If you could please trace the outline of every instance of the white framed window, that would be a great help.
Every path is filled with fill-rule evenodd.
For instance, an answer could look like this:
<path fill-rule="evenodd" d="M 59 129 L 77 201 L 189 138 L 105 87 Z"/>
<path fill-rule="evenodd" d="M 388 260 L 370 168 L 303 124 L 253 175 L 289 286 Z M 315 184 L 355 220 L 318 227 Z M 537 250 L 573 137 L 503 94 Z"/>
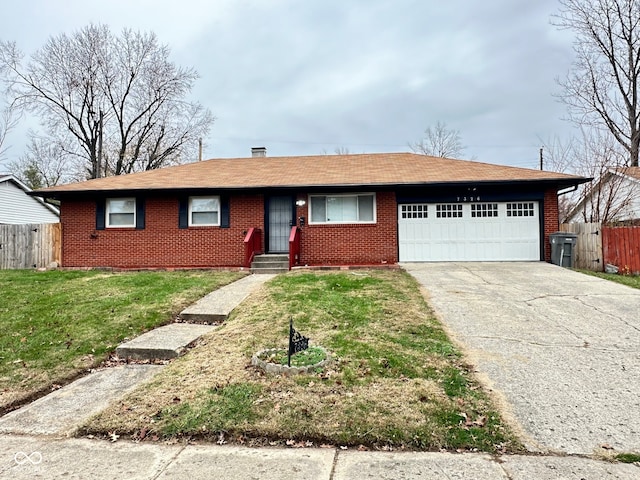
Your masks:
<path fill-rule="evenodd" d="M 535 216 L 534 203 L 532 202 L 525 202 L 521 203 L 507 203 L 506 210 L 507 217 L 531 217 Z"/>
<path fill-rule="evenodd" d="M 106 200 L 106 227 L 111 228 L 136 227 L 136 200 L 133 198 L 112 198 Z"/>
<path fill-rule="evenodd" d="M 310 195 L 310 224 L 336 223 L 375 223 L 376 219 L 375 197 L 375 193 L 366 193 L 362 194 L 318 195 Z"/>
<path fill-rule="evenodd" d="M 401 207 L 401 218 L 405 219 L 418 218 L 428 218 L 428 204 L 402 204 Z"/>
<path fill-rule="evenodd" d="M 471 204 L 471 218 L 498 217 L 498 207 L 497 203 L 480 203 L 478 204 Z"/>
<path fill-rule="evenodd" d="M 462 204 L 436 204 L 436 218 L 463 218 Z"/>
<path fill-rule="evenodd" d="M 189 226 L 220 226 L 220 198 L 217 196 L 204 196 L 200 197 L 189 197 Z"/>

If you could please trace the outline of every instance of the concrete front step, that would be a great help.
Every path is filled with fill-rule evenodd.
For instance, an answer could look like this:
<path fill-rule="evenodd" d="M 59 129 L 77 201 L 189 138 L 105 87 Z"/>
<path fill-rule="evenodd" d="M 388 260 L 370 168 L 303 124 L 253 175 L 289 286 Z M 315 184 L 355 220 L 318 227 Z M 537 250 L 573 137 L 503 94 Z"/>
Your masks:
<path fill-rule="evenodd" d="M 279 274 L 289 272 L 288 265 L 287 268 L 278 267 L 274 268 L 251 268 L 251 272 L 255 274 Z"/>
<path fill-rule="evenodd" d="M 264 263 L 277 262 L 282 263 L 286 262 L 288 265 L 289 258 L 288 254 L 264 254 L 262 255 L 256 255 L 253 260 L 254 264 Z"/>
<path fill-rule="evenodd" d="M 287 254 L 267 254 L 255 256 L 253 262 L 252 262 L 250 271 L 253 273 L 262 273 L 275 274 L 287 272 L 289 269 L 289 258 Z"/>
<path fill-rule="evenodd" d="M 284 268 L 288 270 L 289 264 L 288 260 L 287 260 L 283 262 L 281 261 L 264 261 L 256 263 L 254 261 L 252 264 L 252 268 Z"/>

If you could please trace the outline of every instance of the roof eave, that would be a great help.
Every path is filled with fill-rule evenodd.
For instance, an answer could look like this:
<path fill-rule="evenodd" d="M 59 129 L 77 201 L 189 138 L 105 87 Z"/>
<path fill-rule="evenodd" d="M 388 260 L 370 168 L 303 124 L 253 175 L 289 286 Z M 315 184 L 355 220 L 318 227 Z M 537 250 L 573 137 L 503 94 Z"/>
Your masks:
<path fill-rule="evenodd" d="M 150 193 L 202 191 L 209 190 L 234 192 L 241 191 L 247 192 L 253 191 L 296 190 L 341 189 L 361 189 L 374 188 L 379 189 L 436 187 L 473 185 L 496 186 L 536 185 L 561 189 L 578 185 L 591 181 L 593 178 L 579 177 L 570 177 L 568 178 L 521 179 L 495 180 L 475 180 L 469 179 L 453 181 L 413 182 L 388 182 L 313 184 L 252 185 L 228 186 L 203 186 L 193 187 L 185 186 L 175 187 L 100 189 L 70 190 L 38 190 L 27 192 L 28 195 L 47 198 L 59 199 L 77 196 L 102 196 L 115 194 L 120 195 L 137 195 L 141 193 Z"/>

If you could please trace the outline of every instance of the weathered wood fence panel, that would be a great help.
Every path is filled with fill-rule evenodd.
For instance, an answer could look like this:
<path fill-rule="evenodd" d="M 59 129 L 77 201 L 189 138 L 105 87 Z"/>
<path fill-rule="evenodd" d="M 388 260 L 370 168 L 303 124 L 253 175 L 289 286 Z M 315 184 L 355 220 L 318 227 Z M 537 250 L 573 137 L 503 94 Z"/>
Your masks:
<path fill-rule="evenodd" d="M 567 224 L 562 224 L 560 228 L 561 232 L 573 233 L 577 235 L 576 244 L 576 259 L 575 268 L 597 271 L 603 271 L 604 267 L 603 258 L 603 243 L 602 228 L 600 223 L 571 223 Z"/>
<path fill-rule="evenodd" d="M 61 259 L 61 223 L 56 223 L 44 224 L 0 225 L 0 269 L 26 269 L 47 267 L 56 261 L 59 266 Z"/>
<path fill-rule="evenodd" d="M 620 273 L 627 274 L 640 274 L 640 226 L 623 227 L 603 227 L 603 257 L 606 264 L 611 264 L 617 266 Z"/>

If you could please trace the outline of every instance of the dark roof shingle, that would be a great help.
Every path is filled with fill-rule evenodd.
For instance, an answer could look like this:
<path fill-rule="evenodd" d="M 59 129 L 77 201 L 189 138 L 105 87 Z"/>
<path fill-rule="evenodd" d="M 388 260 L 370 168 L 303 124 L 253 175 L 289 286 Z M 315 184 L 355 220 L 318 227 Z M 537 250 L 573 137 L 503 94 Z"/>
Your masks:
<path fill-rule="evenodd" d="M 52 195 L 79 192 L 192 189 L 246 189 L 302 187 L 382 186 L 436 184 L 455 182 L 491 182 L 544 181 L 555 182 L 561 185 L 572 185 L 582 183 L 588 179 L 572 175 L 470 161 L 432 157 L 411 153 L 380 153 L 369 154 L 239 158 L 231 159 L 215 159 L 126 175 L 98 179 L 41 189 L 37 193 Z"/>

